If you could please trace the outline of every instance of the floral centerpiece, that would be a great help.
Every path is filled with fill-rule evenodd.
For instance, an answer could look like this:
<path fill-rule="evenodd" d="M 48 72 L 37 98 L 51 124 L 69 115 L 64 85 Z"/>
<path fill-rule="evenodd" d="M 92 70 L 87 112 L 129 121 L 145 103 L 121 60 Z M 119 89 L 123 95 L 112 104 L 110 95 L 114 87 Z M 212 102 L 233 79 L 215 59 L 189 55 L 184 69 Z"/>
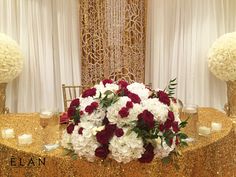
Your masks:
<path fill-rule="evenodd" d="M 80 97 L 72 101 L 67 112 L 70 122 L 67 128 L 63 133 L 62 138 L 61 145 L 65 148 L 73 151 L 76 156 L 83 157 L 90 161 L 94 161 L 97 157 L 103 159 L 110 157 L 118 162 L 127 163 L 133 160 L 137 159 L 141 162 L 151 162 L 154 157 L 158 157 L 163 158 L 168 156 L 177 146 L 185 144 L 186 135 L 180 132 L 180 129 L 186 125 L 186 122 L 181 122 L 179 118 L 178 109 L 175 99 L 172 98 L 174 86 L 176 85 L 175 80 L 171 80 L 167 89 L 157 91 L 146 88 L 144 84 L 136 83 L 130 84 L 123 80 L 116 83 L 111 80 L 104 80 L 94 87 L 84 91 Z"/>

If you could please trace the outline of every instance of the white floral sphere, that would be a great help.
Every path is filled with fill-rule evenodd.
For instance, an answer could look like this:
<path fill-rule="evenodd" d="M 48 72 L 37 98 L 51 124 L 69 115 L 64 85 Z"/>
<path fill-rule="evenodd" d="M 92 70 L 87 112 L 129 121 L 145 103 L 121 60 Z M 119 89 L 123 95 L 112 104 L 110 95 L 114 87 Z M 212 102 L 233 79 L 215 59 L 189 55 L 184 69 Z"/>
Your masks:
<path fill-rule="evenodd" d="M 18 76 L 22 70 L 23 68 L 23 56 L 21 51 L 17 43 L 12 39 L 6 35 L 1 33 L 0 34 L 0 83 L 6 83 L 12 80 Z"/>
<path fill-rule="evenodd" d="M 218 78 L 225 81 L 232 81 L 236 80 L 236 32 L 232 32 L 234 33 L 229 33 L 225 34 L 216 40 L 211 48 L 210 48 L 208 56 L 208 66 L 211 72 Z"/>

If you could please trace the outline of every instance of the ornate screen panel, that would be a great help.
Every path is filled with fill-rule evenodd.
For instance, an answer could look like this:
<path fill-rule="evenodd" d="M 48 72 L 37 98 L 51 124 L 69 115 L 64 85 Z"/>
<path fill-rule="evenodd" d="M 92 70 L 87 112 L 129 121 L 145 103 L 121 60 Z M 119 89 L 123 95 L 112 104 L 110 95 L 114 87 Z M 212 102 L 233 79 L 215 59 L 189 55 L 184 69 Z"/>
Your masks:
<path fill-rule="evenodd" d="M 105 78 L 110 78 L 117 80 L 122 78 L 131 82 L 133 81 L 144 82 L 145 56 L 145 41 L 146 7 L 146 0 L 80 0 L 79 5 L 81 45 L 82 73 L 82 85 L 91 85 L 96 83 Z"/>

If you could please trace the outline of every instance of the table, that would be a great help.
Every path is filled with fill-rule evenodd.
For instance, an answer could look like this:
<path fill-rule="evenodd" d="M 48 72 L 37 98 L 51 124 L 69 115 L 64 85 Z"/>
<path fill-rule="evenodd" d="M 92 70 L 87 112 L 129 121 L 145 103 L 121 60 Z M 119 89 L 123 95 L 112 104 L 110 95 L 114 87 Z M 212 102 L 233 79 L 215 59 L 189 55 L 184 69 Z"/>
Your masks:
<path fill-rule="evenodd" d="M 231 177 L 236 175 L 236 136 L 233 129 L 232 121 L 223 113 L 211 108 L 201 108 L 199 111 L 199 122 L 209 124 L 212 120 L 222 122 L 223 128 L 221 132 L 212 134 L 208 137 L 199 137 L 198 141 L 189 145 L 188 147 L 182 149 L 182 156 L 175 161 L 179 166 L 179 170 L 176 169 L 173 164 L 163 165 L 159 159 L 155 159 L 151 164 L 142 164 L 137 161 L 134 161 L 127 164 L 118 163 L 110 159 L 103 161 L 97 160 L 94 164 L 83 159 L 74 160 L 67 156 L 63 156 L 63 149 L 59 148 L 51 152 L 42 152 L 42 140 L 40 134 L 39 115 L 35 113 L 31 114 L 16 114 L 0 115 L 0 129 L 5 127 L 14 128 L 17 135 L 25 132 L 33 134 L 33 144 L 28 147 L 21 147 L 17 145 L 17 139 L 4 139 L 0 138 L 0 176 L 21 177 L 21 176 L 32 177 L 42 176 L 55 177 L 65 176 L 67 177 L 78 176 L 80 177 L 99 176 L 103 177 L 108 176 L 132 176 L 136 177 L 147 176 L 171 176 L 212 177 L 218 176 Z"/>

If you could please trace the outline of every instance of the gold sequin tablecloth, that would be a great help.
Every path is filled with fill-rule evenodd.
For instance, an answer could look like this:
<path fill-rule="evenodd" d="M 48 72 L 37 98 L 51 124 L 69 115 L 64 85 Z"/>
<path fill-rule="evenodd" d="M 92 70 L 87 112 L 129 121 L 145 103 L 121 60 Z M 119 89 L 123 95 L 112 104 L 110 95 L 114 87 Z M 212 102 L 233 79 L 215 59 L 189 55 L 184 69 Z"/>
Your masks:
<path fill-rule="evenodd" d="M 82 177 L 98 176 L 102 177 L 119 176 L 146 177 L 167 176 L 171 177 L 175 176 L 198 177 L 213 177 L 217 176 L 230 177 L 236 176 L 236 137 L 233 128 L 232 121 L 221 112 L 210 108 L 201 108 L 199 112 L 199 117 L 200 123 L 209 124 L 212 120 L 222 122 L 223 128 L 220 133 L 214 133 L 207 137 L 199 137 L 198 141 L 190 145 L 182 150 L 182 156 L 177 161 L 180 168 L 177 170 L 173 164 L 163 165 L 159 159 L 155 159 L 151 164 L 142 164 L 137 161 L 134 161 L 127 164 L 120 164 L 112 160 L 98 161 L 92 163 L 82 159 L 74 160 L 67 156 L 62 155 L 63 149 L 59 148 L 54 151 L 47 153 L 42 151 L 42 142 L 39 131 L 40 130 L 38 114 L 18 114 L 0 115 L 0 129 L 5 127 L 14 128 L 17 135 L 24 133 L 31 133 L 33 136 L 33 144 L 28 147 L 21 147 L 17 145 L 17 139 L 11 139 L 8 140 L 0 138 L 0 177 L 19 177 L 23 176 L 30 177 L 36 177 L 40 176 L 45 177 L 61 177 L 59 176 L 71 177 L 75 176 Z M 27 166 L 27 164 L 32 158 L 35 164 Z M 39 162 L 39 159 L 44 160 L 45 165 Z M 12 157 L 14 161 L 14 167 L 11 163 Z"/>

